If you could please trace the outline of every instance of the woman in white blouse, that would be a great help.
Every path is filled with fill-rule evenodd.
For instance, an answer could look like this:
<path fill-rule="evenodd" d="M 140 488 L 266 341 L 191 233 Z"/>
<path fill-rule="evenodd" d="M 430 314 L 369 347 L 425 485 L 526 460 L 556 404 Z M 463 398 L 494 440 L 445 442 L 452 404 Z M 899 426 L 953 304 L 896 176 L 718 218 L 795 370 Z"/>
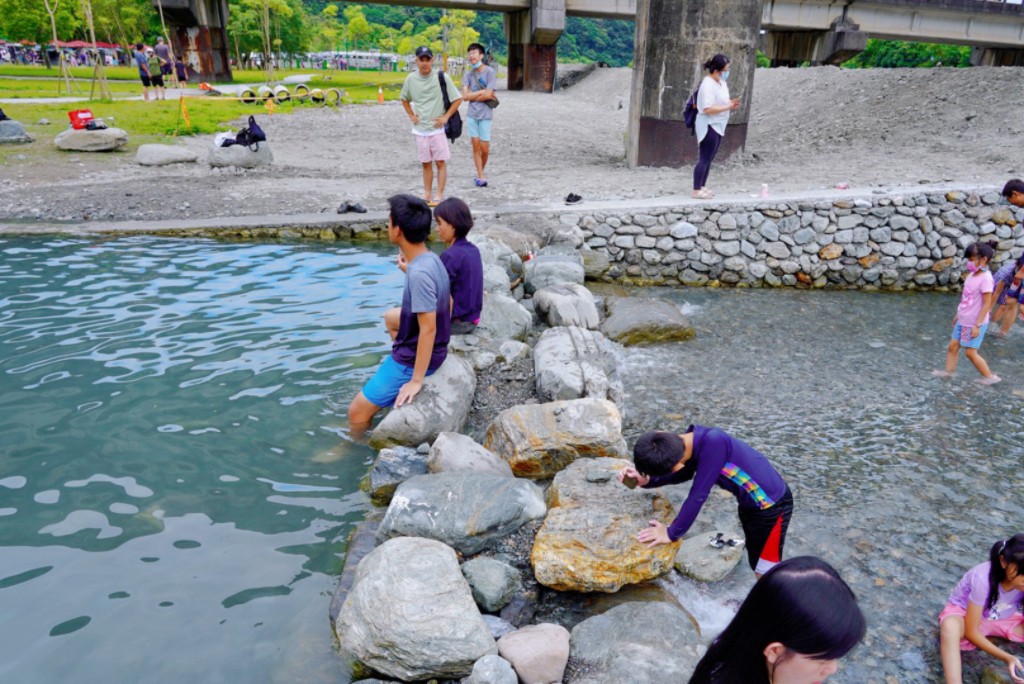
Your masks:
<path fill-rule="evenodd" d="M 714 194 L 705 187 L 711 166 L 725 133 L 731 111 L 736 110 L 740 107 L 740 99 L 730 99 L 727 83 L 730 63 L 729 59 L 723 54 L 717 54 L 703 64 L 709 75 L 704 78 L 699 89 L 697 100 L 697 113 L 695 131 L 699 146 L 699 160 L 694 169 L 694 176 L 692 197 L 702 199 L 711 199 Z"/>

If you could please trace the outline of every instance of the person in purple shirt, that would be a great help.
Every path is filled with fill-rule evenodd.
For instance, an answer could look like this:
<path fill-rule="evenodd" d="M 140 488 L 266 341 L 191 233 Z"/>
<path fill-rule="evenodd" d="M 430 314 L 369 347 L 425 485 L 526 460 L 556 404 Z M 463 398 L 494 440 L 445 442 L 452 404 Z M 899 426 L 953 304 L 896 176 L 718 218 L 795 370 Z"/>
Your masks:
<path fill-rule="evenodd" d="M 483 265 L 479 249 L 466 238 L 474 224 L 469 207 L 459 198 L 450 198 L 441 202 L 434 210 L 434 216 L 437 223 L 439 236 L 448 248 L 439 256 L 449 275 L 452 299 L 452 334 L 468 334 L 473 332 L 479 323 L 483 302 Z"/>
<path fill-rule="evenodd" d="M 431 225 L 431 212 L 425 201 L 412 195 L 404 194 L 389 197 L 390 208 L 388 230 L 389 240 L 400 248 L 398 264 L 406 275 L 398 325 L 393 335 L 392 351 L 349 405 L 350 433 L 359 438 L 368 427 L 374 415 L 383 408 L 393 405 L 399 407 L 412 401 L 422 388 L 424 379 L 441 366 L 446 357 L 450 334 L 450 313 L 451 299 L 448 275 L 441 261 L 426 245 Z"/>
<path fill-rule="evenodd" d="M 793 497 L 788 485 L 763 455 L 745 442 L 718 428 L 691 425 L 683 435 L 667 432 L 648 432 L 641 435 L 634 448 L 634 466 L 620 470 L 619 480 L 628 486 L 634 483 L 648 489 L 693 480 L 689 494 L 672 524 L 668 527 L 655 520 L 637 534 L 637 540 L 651 547 L 678 541 L 691 527 L 715 484 L 737 497 L 740 521 L 745 535 L 749 565 L 758 578 L 781 561 L 785 539 L 793 509 Z"/>

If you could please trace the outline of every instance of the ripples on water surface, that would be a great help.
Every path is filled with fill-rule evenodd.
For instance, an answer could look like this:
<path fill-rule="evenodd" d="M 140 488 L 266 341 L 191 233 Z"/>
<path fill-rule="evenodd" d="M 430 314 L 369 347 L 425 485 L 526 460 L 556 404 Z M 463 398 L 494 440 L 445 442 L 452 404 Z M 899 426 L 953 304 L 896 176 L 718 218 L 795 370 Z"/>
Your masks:
<path fill-rule="evenodd" d="M 658 295 L 688 307 L 698 336 L 688 343 L 627 352 L 624 366 L 629 444 L 645 429 L 684 429 L 691 422 L 721 426 L 762 449 L 790 482 L 797 500 L 785 555 L 818 554 L 836 565 L 858 594 L 870 621 L 869 637 L 833 679 L 837 682 L 930 682 L 941 681 L 935 618 L 964 570 L 985 560 L 992 542 L 1024 529 L 1024 443 L 1022 381 L 1020 358 L 1024 349 L 1024 327 L 1018 326 L 1007 340 L 986 339 L 981 353 L 1004 382 L 989 388 L 974 385 L 979 373 L 963 358 L 952 382 L 930 378 L 930 370 L 942 367 L 958 295 L 728 290 L 662 290 Z M 710 589 L 683 583 L 683 600 L 699 607 L 710 623 L 721 625 L 721 611 L 714 607 L 723 594 L 744 595 L 753 580 L 744 563 L 726 582 Z M 975 670 L 980 663 L 1002 665 L 990 657 L 968 656 L 964 661 Z"/>
<path fill-rule="evenodd" d="M 345 406 L 387 349 L 381 311 L 398 300 L 402 280 L 387 249 L 127 238 L 104 241 L 62 239 L 0 240 L 0 682 L 339 681 L 326 614 L 346 534 L 369 506 L 356 485 L 373 453 L 344 440 Z"/>

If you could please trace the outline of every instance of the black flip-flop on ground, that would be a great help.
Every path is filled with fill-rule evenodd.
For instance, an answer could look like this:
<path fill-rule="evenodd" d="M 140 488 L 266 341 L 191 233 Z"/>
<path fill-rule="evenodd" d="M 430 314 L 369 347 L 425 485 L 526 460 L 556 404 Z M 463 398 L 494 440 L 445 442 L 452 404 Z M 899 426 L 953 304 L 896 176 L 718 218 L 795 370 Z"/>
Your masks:
<path fill-rule="evenodd" d="M 577 194 L 573 193 L 569 193 L 565 199 L 565 204 L 570 205 L 577 204 L 582 202 L 582 197 Z"/>
<path fill-rule="evenodd" d="M 339 205 L 337 209 L 337 213 L 340 214 L 346 213 L 350 210 L 350 206 L 348 202 L 344 201 Z"/>
<path fill-rule="evenodd" d="M 349 205 L 349 211 L 356 213 L 367 213 L 367 208 L 362 204 L 357 202 L 357 203 Z"/>

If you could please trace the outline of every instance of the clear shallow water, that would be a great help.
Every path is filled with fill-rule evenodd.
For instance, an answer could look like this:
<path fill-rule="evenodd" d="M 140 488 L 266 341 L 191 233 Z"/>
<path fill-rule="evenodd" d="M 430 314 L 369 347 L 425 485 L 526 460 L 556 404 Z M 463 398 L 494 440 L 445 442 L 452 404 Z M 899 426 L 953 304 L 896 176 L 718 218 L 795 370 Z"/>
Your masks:
<path fill-rule="evenodd" d="M 357 485 L 373 452 L 346 441 L 346 404 L 388 349 L 380 313 L 396 302 L 402 283 L 390 249 L 324 245 L 238 244 L 143 237 L 101 241 L 53 238 L 0 240 L 0 681 L 152 682 L 345 681 L 333 654 L 327 611 L 347 533 L 370 506 Z"/>
<path fill-rule="evenodd" d="M 790 482 L 797 503 L 785 555 L 819 555 L 835 565 L 857 593 L 870 622 L 868 638 L 830 681 L 842 683 L 941 681 L 936 618 L 963 571 L 985 560 L 993 541 L 1024 530 L 1024 398 L 1013 393 L 1023 388 L 1024 327 L 1017 326 L 1006 341 L 988 337 L 980 351 L 1004 382 L 991 387 L 976 386 L 977 371 L 962 357 L 956 378 L 946 382 L 929 377 L 932 369 L 942 367 L 958 295 L 734 290 L 658 290 L 657 295 L 684 306 L 697 330 L 696 338 L 686 343 L 626 351 L 622 371 L 627 395 L 625 417 L 628 442 L 647 429 L 684 429 L 690 422 L 721 426 L 762 449 Z M 722 627 L 723 608 L 746 594 L 754 579 L 743 563 L 724 583 L 704 587 L 681 579 L 670 587 L 710 630 Z M 992 657 L 967 656 L 968 682 L 982 664 L 999 664 Z"/>

